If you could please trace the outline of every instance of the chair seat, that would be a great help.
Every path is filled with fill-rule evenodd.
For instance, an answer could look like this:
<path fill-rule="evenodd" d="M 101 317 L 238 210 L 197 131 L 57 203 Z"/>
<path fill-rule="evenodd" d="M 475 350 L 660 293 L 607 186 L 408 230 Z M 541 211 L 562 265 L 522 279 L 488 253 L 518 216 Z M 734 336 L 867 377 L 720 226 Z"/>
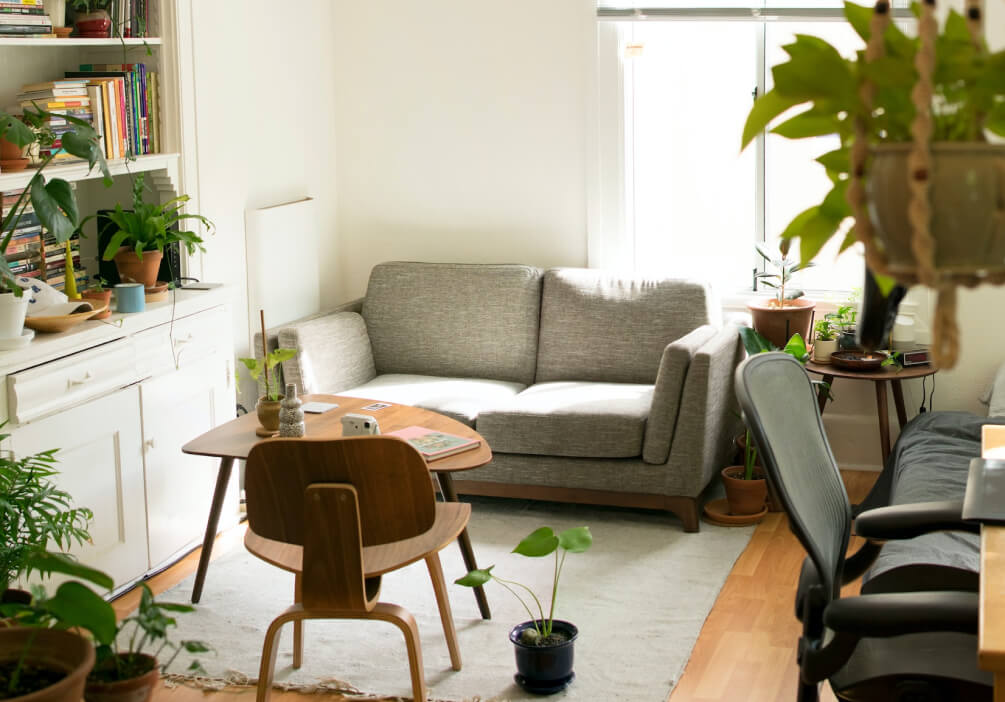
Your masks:
<path fill-rule="evenodd" d="M 417 536 L 390 544 L 363 548 L 364 574 L 368 579 L 405 566 L 424 557 L 431 552 L 437 552 L 456 539 L 468 523 L 472 508 L 468 503 L 437 502 L 435 521 L 429 530 Z M 268 563 L 293 573 L 302 573 L 303 551 L 302 546 L 271 540 L 258 535 L 249 528 L 245 536 L 245 546 L 252 554 Z"/>

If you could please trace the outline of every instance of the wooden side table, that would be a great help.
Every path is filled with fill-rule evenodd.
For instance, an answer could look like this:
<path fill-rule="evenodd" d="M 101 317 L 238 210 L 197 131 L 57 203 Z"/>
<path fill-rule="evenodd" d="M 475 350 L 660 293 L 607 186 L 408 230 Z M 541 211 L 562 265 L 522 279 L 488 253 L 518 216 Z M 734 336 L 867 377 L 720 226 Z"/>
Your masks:
<path fill-rule="evenodd" d="M 934 375 L 938 369 L 931 365 L 910 366 L 899 370 L 893 366 L 884 367 L 877 370 L 865 371 L 848 370 L 829 364 L 821 364 L 810 361 L 804 366 L 808 372 L 822 376 L 823 381 L 832 386 L 836 378 L 846 378 L 854 380 L 872 380 L 875 386 L 883 466 L 891 451 L 887 391 L 887 385 L 891 385 L 900 428 L 902 429 L 908 420 L 901 381 Z M 826 404 L 827 396 L 827 388 L 818 388 L 818 406 L 822 415 Z"/>

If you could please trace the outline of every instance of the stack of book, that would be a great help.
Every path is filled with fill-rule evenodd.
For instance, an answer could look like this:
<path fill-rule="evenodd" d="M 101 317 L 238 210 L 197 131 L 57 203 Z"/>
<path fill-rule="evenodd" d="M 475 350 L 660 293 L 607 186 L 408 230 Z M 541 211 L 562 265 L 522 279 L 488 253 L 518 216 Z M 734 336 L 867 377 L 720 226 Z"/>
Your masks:
<path fill-rule="evenodd" d="M 43 146 L 39 155 L 44 158 L 51 153 L 56 161 L 78 160 L 63 149 L 61 143 L 61 135 L 73 129 L 73 125 L 64 116 L 69 115 L 91 123 L 95 120 L 86 80 L 58 80 L 26 85 L 22 87 L 22 91 L 17 98 L 22 108 L 34 107 L 46 110 L 53 115 L 46 120 L 46 125 L 56 140 L 49 146 Z"/>
<path fill-rule="evenodd" d="M 123 37 L 145 37 L 150 36 L 148 28 L 149 24 L 150 0 L 113 0 L 110 11 L 113 26 L 120 28 L 120 32 Z"/>
<path fill-rule="evenodd" d="M 18 218 L 12 237 L 5 252 L 11 274 L 33 277 L 41 277 L 41 249 L 42 227 L 37 216 L 29 202 Z M 25 189 L 2 192 L 2 215 L 4 222 Z"/>
<path fill-rule="evenodd" d="M 147 70 L 145 63 L 132 64 L 81 64 L 79 71 L 65 73 L 67 79 L 85 79 L 95 117 L 94 125 L 99 132 L 109 136 L 105 141 L 105 152 L 107 158 L 122 158 L 128 155 L 141 155 L 161 152 L 161 143 L 159 109 L 159 82 L 157 72 Z"/>
<path fill-rule="evenodd" d="M 55 36 L 52 32 L 52 23 L 43 6 L 43 0 L 0 0 L 0 37 L 33 38 L 46 38 Z"/>

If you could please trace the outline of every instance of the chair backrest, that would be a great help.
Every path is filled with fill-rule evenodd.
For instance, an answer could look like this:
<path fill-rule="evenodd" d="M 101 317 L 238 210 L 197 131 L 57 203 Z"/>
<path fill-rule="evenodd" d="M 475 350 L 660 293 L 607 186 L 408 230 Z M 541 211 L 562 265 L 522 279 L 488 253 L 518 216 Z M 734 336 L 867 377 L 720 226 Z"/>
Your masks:
<path fill-rule="evenodd" d="M 852 518 L 846 491 L 824 431 L 813 386 L 804 368 L 790 355 L 783 353 L 763 353 L 749 357 L 736 369 L 736 393 L 747 423 L 756 441 L 763 465 L 788 514 L 791 527 L 812 560 L 828 600 L 838 597 Z"/>
<path fill-rule="evenodd" d="M 253 447 L 247 459 L 245 482 L 249 526 L 258 536 L 300 546 L 305 544 L 305 495 L 309 486 L 324 483 L 348 483 L 354 487 L 358 496 L 360 528 L 363 546 L 374 546 L 417 536 L 432 527 L 435 517 L 435 499 L 427 465 L 419 452 L 406 442 L 395 437 L 370 436 L 335 439 L 283 438 L 262 441 Z"/>

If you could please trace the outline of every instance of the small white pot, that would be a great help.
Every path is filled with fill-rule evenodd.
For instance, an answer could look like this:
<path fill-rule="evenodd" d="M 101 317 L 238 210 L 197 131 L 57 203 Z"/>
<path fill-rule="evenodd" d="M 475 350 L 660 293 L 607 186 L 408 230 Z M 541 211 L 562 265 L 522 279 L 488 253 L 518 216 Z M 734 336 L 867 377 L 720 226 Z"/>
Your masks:
<path fill-rule="evenodd" d="M 814 343 L 813 348 L 812 360 L 817 363 L 824 364 L 829 364 L 831 355 L 838 350 L 838 342 L 836 339 L 832 340 L 821 340 L 817 339 Z"/>
<path fill-rule="evenodd" d="M 20 337 L 23 331 L 29 299 L 28 294 L 17 297 L 11 292 L 0 294 L 0 338 L 11 338 Z"/>

